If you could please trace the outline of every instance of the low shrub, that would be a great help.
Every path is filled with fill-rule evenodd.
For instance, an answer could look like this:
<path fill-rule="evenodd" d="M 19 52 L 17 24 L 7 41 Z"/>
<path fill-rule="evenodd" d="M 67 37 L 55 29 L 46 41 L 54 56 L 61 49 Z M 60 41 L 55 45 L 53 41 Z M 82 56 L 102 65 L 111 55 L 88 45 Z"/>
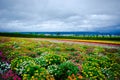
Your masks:
<path fill-rule="evenodd" d="M 67 51 L 75 51 L 75 49 L 70 47 L 71 48 L 67 47 L 66 50 Z"/>
<path fill-rule="evenodd" d="M 77 74 L 79 71 L 78 67 L 73 63 L 70 61 L 65 61 L 67 62 L 63 62 L 63 63 L 59 65 L 60 71 L 60 72 L 58 76 L 63 77 L 64 76 L 66 78 L 71 75 L 73 74 Z"/>
<path fill-rule="evenodd" d="M 20 55 L 18 51 L 14 51 L 10 52 L 7 56 L 7 58 L 10 62 L 12 59 L 19 57 L 17 56 L 21 56 Z"/>
<path fill-rule="evenodd" d="M 107 55 L 111 60 L 116 62 L 116 63 L 120 64 L 120 52 L 116 53 L 112 54 L 114 53 L 107 53 Z"/>
<path fill-rule="evenodd" d="M 57 51 L 61 51 L 61 48 L 59 47 L 53 47 L 52 50 Z"/>
<path fill-rule="evenodd" d="M 24 71 L 27 66 L 31 65 L 35 65 L 35 62 L 31 57 L 24 56 L 16 58 L 11 61 L 11 69 L 17 73 L 18 75 L 22 75 L 25 71 Z"/>
<path fill-rule="evenodd" d="M 59 73 L 59 69 L 58 65 L 54 65 L 56 64 L 48 66 L 48 69 L 47 67 L 48 72 L 52 75 L 54 75 L 54 77 L 58 77 Z"/>
<path fill-rule="evenodd" d="M 54 77 L 51 76 L 51 75 L 49 75 L 48 71 L 45 68 L 40 67 L 39 65 L 31 65 L 29 66 L 25 69 L 25 73 L 23 74 L 23 80 L 54 80 Z M 50 78 L 53 78 L 53 79 L 50 79 Z M 48 78 L 49 78 L 49 79 Z"/>
<path fill-rule="evenodd" d="M 37 54 L 33 52 L 29 52 L 29 53 L 24 54 L 30 57 L 34 58 L 38 55 Z"/>
<path fill-rule="evenodd" d="M 116 76 L 117 77 L 120 76 L 119 72 L 120 74 L 120 65 L 117 63 L 116 63 L 106 56 L 99 57 L 95 56 L 91 56 L 87 58 L 85 62 L 83 62 L 82 67 L 83 68 L 82 72 L 85 77 L 92 79 L 103 79 L 101 80 L 108 79 L 109 80 L 110 79 L 114 80 Z"/>
<path fill-rule="evenodd" d="M 48 66 L 53 64 L 57 64 L 58 65 L 64 62 L 65 61 L 67 60 L 62 56 L 57 54 L 49 54 L 45 56 L 44 57 L 46 61 L 47 65 Z"/>
<path fill-rule="evenodd" d="M 43 53 L 41 56 L 34 59 L 36 63 L 37 64 L 43 66 L 41 67 L 46 67 L 53 64 L 57 64 L 58 65 L 67 60 L 62 56 L 57 54 L 51 54 L 53 53 L 47 54 Z"/>
<path fill-rule="evenodd" d="M 40 49 L 42 48 L 36 48 L 35 47 L 34 52 L 38 54 L 36 55 L 40 55 L 44 52 Z"/>
<path fill-rule="evenodd" d="M 15 72 L 19 75 L 21 75 L 25 73 L 25 69 L 30 66 L 32 65 L 36 65 L 35 62 L 31 61 L 25 61 L 23 62 L 17 65 L 19 66 L 15 68 Z"/>
<path fill-rule="evenodd" d="M 6 72 L 10 69 L 10 64 L 9 64 L 6 62 L 1 62 L 0 60 L 0 74 L 4 74 Z"/>
<path fill-rule="evenodd" d="M 39 56 L 41 57 L 38 57 L 34 59 L 36 64 L 37 64 L 43 67 L 46 67 L 47 65 L 45 58 L 43 56 Z"/>
<path fill-rule="evenodd" d="M 100 47 L 96 47 L 94 48 L 92 53 L 95 54 L 99 54 L 104 52 L 105 51 L 104 48 Z"/>
<path fill-rule="evenodd" d="M 77 74 L 79 71 L 78 67 L 73 63 L 71 61 L 67 61 L 65 62 L 64 62 L 59 65 L 52 65 L 48 66 L 48 72 L 52 75 L 54 75 L 55 79 L 57 80 L 60 79 L 58 80 L 63 79 L 67 79 L 67 77 L 73 74 Z"/>
<path fill-rule="evenodd" d="M 20 77 L 15 73 L 11 70 L 8 71 L 2 75 L 2 79 L 5 80 L 22 80 L 21 77 Z"/>

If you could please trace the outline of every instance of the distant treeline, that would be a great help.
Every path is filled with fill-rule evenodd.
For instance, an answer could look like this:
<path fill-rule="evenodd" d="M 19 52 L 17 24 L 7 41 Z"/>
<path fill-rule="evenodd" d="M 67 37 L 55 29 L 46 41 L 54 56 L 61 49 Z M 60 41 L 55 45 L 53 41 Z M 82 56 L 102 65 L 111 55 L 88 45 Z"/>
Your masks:
<path fill-rule="evenodd" d="M 120 41 L 120 36 L 114 36 L 102 35 L 98 36 L 100 35 L 95 35 L 91 36 L 87 35 L 73 36 L 64 36 L 58 35 L 54 36 L 50 35 L 38 34 L 28 34 L 14 33 L 2 33 L 1 31 L 0 36 L 14 37 L 20 37 L 33 38 L 55 38 L 68 39 L 80 39 L 93 40 L 109 40 L 116 41 Z"/>

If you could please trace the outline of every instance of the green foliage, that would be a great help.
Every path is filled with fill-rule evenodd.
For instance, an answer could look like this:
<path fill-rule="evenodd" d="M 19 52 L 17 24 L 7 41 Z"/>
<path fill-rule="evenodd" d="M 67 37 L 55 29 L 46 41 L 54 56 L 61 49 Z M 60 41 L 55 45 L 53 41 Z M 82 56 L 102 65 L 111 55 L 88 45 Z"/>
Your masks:
<path fill-rule="evenodd" d="M 61 48 L 60 47 L 56 47 L 52 49 L 56 51 L 61 51 Z"/>
<path fill-rule="evenodd" d="M 60 55 L 63 56 L 67 61 L 69 57 L 69 55 L 70 54 L 66 53 L 61 52 Z"/>
<path fill-rule="evenodd" d="M 19 52 L 17 51 L 13 51 L 11 52 L 7 55 L 7 59 L 11 60 L 20 56 Z"/>
<path fill-rule="evenodd" d="M 114 53 L 108 53 L 107 55 L 111 60 L 116 62 L 116 63 L 120 64 L 120 53 L 119 52 L 117 53 L 112 54 Z"/>
<path fill-rule="evenodd" d="M 35 65 L 35 63 L 33 59 L 29 57 L 25 56 L 20 57 L 16 58 L 11 61 L 11 69 L 13 70 L 20 75 L 22 75 L 23 74 L 26 67 L 30 65 Z"/>
<path fill-rule="evenodd" d="M 32 65 L 28 66 L 25 70 L 25 73 L 23 75 L 23 80 L 37 80 L 35 79 L 40 80 L 44 80 L 48 77 L 46 76 L 50 76 L 49 75 L 48 71 L 44 68 L 43 68 L 38 65 Z"/>
<path fill-rule="evenodd" d="M 58 65 L 54 65 L 56 64 L 48 66 L 47 71 L 48 69 L 48 71 L 51 75 L 55 75 L 53 76 L 57 78 L 59 74 L 59 69 Z"/>
<path fill-rule="evenodd" d="M 78 67 L 73 63 L 71 61 L 68 61 L 64 62 L 59 65 L 52 65 L 48 66 L 48 71 L 52 76 L 53 74 L 56 80 L 61 79 L 65 79 L 69 76 L 73 74 L 77 74 L 79 71 Z"/>
<path fill-rule="evenodd" d="M 63 56 L 55 54 L 49 54 L 45 56 L 44 57 L 46 61 L 48 67 L 48 65 L 57 64 L 58 65 L 67 60 L 63 57 Z"/>
<path fill-rule="evenodd" d="M 47 80 L 54 80 L 54 78 L 57 80 L 64 80 L 69 79 L 67 80 L 77 79 L 81 79 L 82 77 L 86 79 L 86 78 L 92 80 L 115 80 L 120 79 L 120 53 L 119 49 L 115 48 L 107 48 L 97 47 L 87 46 L 76 44 L 56 43 L 45 41 L 41 41 L 25 38 L 27 39 L 17 38 L 8 38 L 6 37 L 5 39 L 0 37 L 0 55 L 1 61 L 7 61 L 5 62 L 1 62 L 0 65 L 1 70 L 0 72 L 3 73 L 7 71 L 7 70 L 11 68 L 12 70 L 24 80 L 42 80 L 40 79 Z M 8 66 L 6 62 L 8 62 L 10 63 Z M 1 74 L 0 76 L 1 78 Z"/>
<path fill-rule="evenodd" d="M 26 34 L 16 33 L 18 34 L 14 33 L 0 33 L 1 36 L 5 36 L 14 37 L 23 37 L 36 38 L 34 37 L 39 38 L 55 38 L 68 39 L 80 39 L 93 40 L 110 40 L 114 41 L 112 40 L 119 41 L 120 41 L 120 36 L 104 36 L 106 35 L 100 36 L 86 36 L 88 35 L 84 36 L 83 35 L 79 36 L 62 36 L 58 35 L 54 36 L 50 35 L 48 36 L 44 35 L 32 34 Z"/>
<path fill-rule="evenodd" d="M 90 57 L 89 58 L 88 56 L 87 61 L 83 62 L 82 66 L 83 68 L 82 72 L 85 77 L 92 79 L 102 79 L 103 80 L 107 78 L 108 79 L 113 79 L 118 76 L 119 76 L 120 70 L 120 65 L 112 61 L 106 56 L 99 57 L 93 56 Z"/>
<path fill-rule="evenodd" d="M 63 56 L 55 54 L 50 54 L 52 53 L 48 54 L 43 53 L 40 57 L 35 58 L 35 62 L 39 65 L 40 65 L 44 67 L 46 67 L 53 64 L 57 64 L 58 65 L 67 60 L 63 57 Z"/>
<path fill-rule="evenodd" d="M 0 74 L 4 74 L 6 72 L 10 69 L 10 64 L 9 64 L 6 62 L 1 62 L 0 60 Z"/>
<path fill-rule="evenodd" d="M 23 62 L 17 65 L 19 66 L 15 68 L 15 72 L 19 75 L 21 75 L 25 73 L 26 72 L 25 69 L 32 65 L 36 65 L 35 62 L 31 61 L 25 61 Z"/>
<path fill-rule="evenodd" d="M 66 51 L 75 51 L 75 49 L 70 47 L 68 47 L 67 46 Z"/>
<path fill-rule="evenodd" d="M 7 56 L 9 52 L 11 52 L 13 49 L 10 42 L 5 42 L 7 43 L 0 43 L 0 49 L 4 54 L 4 56 Z"/>
<path fill-rule="evenodd" d="M 85 64 L 85 61 L 82 65 L 83 69 L 82 72 L 85 77 L 92 79 L 104 79 L 105 77 L 102 73 L 99 66 L 96 62 L 89 62 L 91 61 L 87 62 Z"/>
<path fill-rule="evenodd" d="M 93 54 L 98 54 L 104 52 L 104 49 L 101 47 L 95 47 L 93 50 Z"/>
<path fill-rule="evenodd" d="M 46 67 L 47 65 L 47 63 L 44 57 L 43 56 L 39 56 L 41 57 L 38 57 L 34 59 L 36 63 L 37 64 L 43 67 Z"/>
<path fill-rule="evenodd" d="M 19 43 L 17 42 L 12 42 L 12 44 L 13 48 L 17 48 L 15 49 L 19 48 Z"/>
<path fill-rule="evenodd" d="M 65 62 L 61 64 L 60 64 L 59 68 L 58 72 L 59 71 L 58 77 L 65 78 L 66 78 L 71 75 L 73 74 L 77 74 L 79 71 L 78 67 L 73 63 L 71 61 L 67 61 Z"/>
<path fill-rule="evenodd" d="M 40 67 L 43 65 L 40 65 L 40 62 L 36 62 L 37 61 L 39 61 L 39 59 L 35 60 L 32 58 L 25 56 L 17 58 L 13 60 L 12 59 L 11 66 L 12 70 L 14 70 L 18 75 L 22 76 L 23 80 L 34 80 L 38 79 L 39 80 L 43 79 L 44 80 L 48 78 L 48 79 L 49 80 L 49 78 L 54 78 L 50 75 L 49 75 L 48 71 L 44 68 Z M 39 65 L 36 64 L 38 63 Z"/>
<path fill-rule="evenodd" d="M 35 48 L 33 51 L 39 55 L 41 55 L 43 53 L 52 53 L 52 50 L 48 48 L 44 47 L 40 47 L 42 48 Z"/>
<path fill-rule="evenodd" d="M 42 53 L 41 48 L 35 48 L 34 51 L 35 52 L 39 55 L 41 55 L 43 52 Z"/>

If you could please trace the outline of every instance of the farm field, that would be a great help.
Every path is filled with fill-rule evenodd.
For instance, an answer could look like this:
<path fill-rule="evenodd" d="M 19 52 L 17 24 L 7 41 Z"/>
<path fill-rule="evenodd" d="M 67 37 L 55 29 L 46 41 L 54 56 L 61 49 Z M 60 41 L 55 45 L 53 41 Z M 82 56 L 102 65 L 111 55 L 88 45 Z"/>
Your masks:
<path fill-rule="evenodd" d="M 61 39 L 63 42 L 56 42 L 58 41 L 60 41 L 60 39 L 56 41 L 52 41 L 47 40 L 43 39 L 39 40 L 39 38 L 35 39 L 36 38 L 25 38 L 5 37 L 0 37 L 0 78 L 3 80 L 119 80 L 120 78 L 120 42 L 112 41 L 108 41 L 82 40 L 75 40 Z M 86 42 L 93 43 L 108 44 L 117 45 L 117 47 L 112 47 L 96 46 L 80 44 L 73 44 L 75 43 L 68 44 L 71 42 Z M 65 42 L 69 40 L 69 43 Z"/>
<path fill-rule="evenodd" d="M 120 46 L 120 41 L 111 41 L 107 40 L 109 41 L 103 40 L 89 40 L 75 39 L 65 39 L 51 38 L 40 38 L 36 39 L 38 38 L 33 38 L 33 40 L 43 41 L 47 41 L 59 43 L 64 43 L 62 42 L 66 43 L 73 44 L 71 43 L 78 44 L 86 45 L 95 46 L 108 47 L 115 48 L 119 48 Z"/>

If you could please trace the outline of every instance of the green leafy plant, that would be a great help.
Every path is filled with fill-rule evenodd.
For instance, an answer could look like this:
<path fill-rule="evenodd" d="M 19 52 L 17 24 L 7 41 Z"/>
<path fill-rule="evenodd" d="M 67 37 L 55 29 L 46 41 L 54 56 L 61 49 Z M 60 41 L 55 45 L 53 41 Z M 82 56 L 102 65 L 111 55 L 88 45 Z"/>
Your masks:
<path fill-rule="evenodd" d="M 59 69 L 58 65 L 54 65 L 56 64 L 48 66 L 48 69 L 47 67 L 48 72 L 52 75 L 54 75 L 54 77 L 58 77 L 59 73 Z"/>
<path fill-rule="evenodd" d="M 82 67 L 83 68 L 82 72 L 85 77 L 92 79 L 102 79 L 103 80 L 107 78 L 108 79 L 115 79 L 115 77 L 118 77 L 120 72 L 120 65 L 119 64 L 114 62 L 115 61 L 112 61 L 106 56 L 99 57 L 95 56 L 90 56 L 85 60 L 87 61 L 83 62 Z"/>
<path fill-rule="evenodd" d="M 31 65 L 29 66 L 25 69 L 25 73 L 23 75 L 23 80 L 45 80 L 52 75 L 49 75 L 48 71 L 44 68 L 43 68 L 38 65 Z"/>
<path fill-rule="evenodd" d="M 67 60 L 63 57 L 63 56 L 55 54 L 46 54 L 48 55 L 44 56 L 45 60 L 46 60 L 47 66 L 54 64 L 60 64 L 65 61 Z"/>
<path fill-rule="evenodd" d="M 13 43 L 12 41 L 12 44 L 13 48 L 17 48 L 15 49 L 19 48 L 19 43 L 14 41 Z"/>
<path fill-rule="evenodd" d="M 65 79 L 69 76 L 73 74 L 77 74 L 79 71 L 78 67 L 73 63 L 71 61 L 68 61 L 61 63 L 58 67 L 57 69 L 57 66 L 55 67 L 57 70 L 54 72 L 53 70 L 55 78 L 58 79 Z"/>
<path fill-rule="evenodd" d="M 10 69 L 10 64 L 9 64 L 6 62 L 1 62 L 0 60 L 0 74 L 4 74 L 6 72 Z"/>
<path fill-rule="evenodd" d="M 61 48 L 60 47 L 56 47 L 51 50 L 57 51 L 61 51 Z"/>
<path fill-rule="evenodd" d="M 95 54 L 99 54 L 103 52 L 104 52 L 104 48 L 100 47 L 96 47 L 94 48 L 92 53 Z"/>
<path fill-rule="evenodd" d="M 39 55 L 40 55 L 44 52 L 40 49 L 42 48 L 35 48 L 34 51 L 36 53 Z"/>
<path fill-rule="evenodd" d="M 50 54 L 52 53 L 48 54 L 44 54 L 44 52 L 41 56 L 34 59 L 37 64 L 43 66 L 41 67 L 46 67 L 53 64 L 57 64 L 58 65 L 67 60 L 62 56 L 57 54 Z"/>
<path fill-rule="evenodd" d="M 19 52 L 17 51 L 12 51 L 7 55 L 7 59 L 10 60 L 11 60 L 20 56 Z"/>
<path fill-rule="evenodd" d="M 12 60 L 11 63 L 11 69 L 20 75 L 22 75 L 23 74 L 26 67 L 30 65 L 35 65 L 34 59 L 31 58 L 26 56 L 22 56 L 24 57 L 19 57 Z"/>
<path fill-rule="evenodd" d="M 45 58 L 43 56 L 39 56 L 41 57 L 38 57 L 34 59 L 36 64 L 37 64 L 43 67 L 46 67 L 47 65 Z"/>
<path fill-rule="evenodd" d="M 35 62 L 31 61 L 25 61 L 21 63 L 18 65 L 19 66 L 15 68 L 15 72 L 19 75 L 21 75 L 25 73 L 25 69 L 29 66 L 32 65 L 36 65 Z"/>
<path fill-rule="evenodd" d="M 75 51 L 75 49 L 70 47 L 66 47 L 66 51 Z"/>
<path fill-rule="evenodd" d="M 7 76 L 9 77 L 9 71 L 11 72 L 11 75 L 13 78 L 13 74 L 12 73 L 16 73 L 14 74 L 21 77 L 19 78 L 25 78 L 22 80 L 42 80 L 39 78 L 42 78 L 44 80 L 54 80 L 54 78 L 57 80 L 66 80 L 68 77 L 68 80 L 74 80 L 78 78 L 79 77 L 79 79 L 86 79 L 86 78 L 90 80 L 119 80 L 120 78 L 120 50 L 117 48 L 108 48 L 89 46 L 76 44 L 56 43 L 51 42 L 47 41 L 41 41 L 28 38 L 26 39 L 20 38 L 0 37 L 0 60 L 4 62 L 0 64 L 1 68 L 1 73 L 5 73 L 8 68 L 6 70 L 7 64 L 6 66 L 6 62 L 11 64 L 8 65 L 12 65 L 9 67 L 13 70 L 9 70 Z M 96 37 L 96 39 L 105 39 L 105 37 Z M 85 39 L 91 39 L 88 37 L 84 37 Z M 35 35 L 31 35 L 28 37 L 32 37 Z M 84 38 L 80 36 L 79 36 L 77 37 L 82 38 Z M 109 38 L 109 39 L 113 40 L 113 38 Z M 78 65 L 79 69 L 78 71 L 77 67 Z M 63 36 L 65 39 L 66 37 L 65 35 L 65 37 Z M 41 70 L 45 70 L 45 72 L 43 71 Z M 0 73 L 0 77 L 1 79 L 1 75 Z M 44 76 L 45 73 L 45 76 L 46 77 L 42 77 Z M 11 77 L 8 79 L 12 79 Z M 36 36 L 39 37 L 39 36 L 40 35 Z M 120 39 L 116 38 L 119 40 L 120 40 Z M 5 64 L 4 65 L 4 66 L 1 65 Z M 23 35 L 18 35 L 21 36 Z M 51 36 L 46 36 L 49 37 Z M 74 38 L 76 37 L 71 37 Z M 90 37 L 93 38 L 95 37 Z M 47 76 L 46 74 L 47 72 Z M 39 77 L 38 75 L 39 73 Z"/>

